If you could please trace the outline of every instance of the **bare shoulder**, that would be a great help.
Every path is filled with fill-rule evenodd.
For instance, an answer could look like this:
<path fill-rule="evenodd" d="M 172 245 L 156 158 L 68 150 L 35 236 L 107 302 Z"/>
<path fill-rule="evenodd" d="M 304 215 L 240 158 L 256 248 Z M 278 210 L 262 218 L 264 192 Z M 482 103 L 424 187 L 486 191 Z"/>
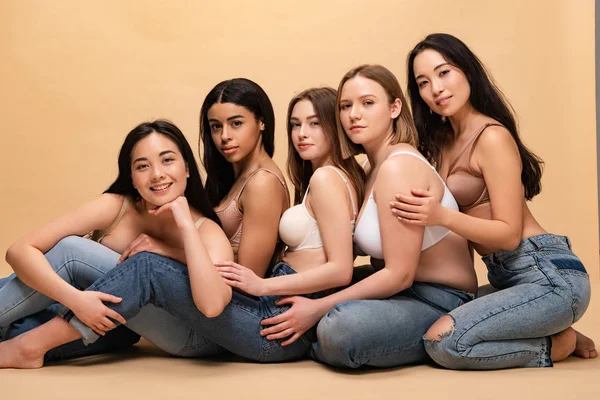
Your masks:
<path fill-rule="evenodd" d="M 273 173 L 263 170 L 257 172 L 254 176 L 252 176 L 246 185 L 244 192 L 245 198 L 249 197 L 260 196 L 263 200 L 265 195 L 273 195 L 277 193 L 282 193 L 285 189 L 280 180 L 280 178 Z"/>
<path fill-rule="evenodd" d="M 390 156 L 382 163 L 378 173 L 377 180 L 384 178 L 404 176 L 411 176 L 415 174 L 420 175 L 430 175 L 432 169 L 428 161 L 412 146 L 405 144 L 398 144 L 400 145 L 393 146 L 390 152 Z M 398 152 L 407 153 L 411 154 L 393 154 Z"/>
<path fill-rule="evenodd" d="M 125 196 L 123 195 L 108 193 L 104 193 L 98 197 L 100 202 L 108 207 L 116 207 L 121 208 L 125 200 Z"/>
<path fill-rule="evenodd" d="M 344 171 L 337 170 L 339 173 L 332 168 L 320 168 L 315 171 L 310 179 L 311 191 L 320 191 L 327 192 L 334 188 L 345 188 L 345 183 L 340 176 L 340 172 L 341 173 L 347 181 L 348 179 L 343 172 Z"/>
<path fill-rule="evenodd" d="M 510 132 L 503 126 L 493 125 L 488 127 L 483 131 L 478 139 L 475 151 L 480 151 L 484 153 L 495 152 L 501 149 L 512 149 L 517 150 L 516 142 Z"/>

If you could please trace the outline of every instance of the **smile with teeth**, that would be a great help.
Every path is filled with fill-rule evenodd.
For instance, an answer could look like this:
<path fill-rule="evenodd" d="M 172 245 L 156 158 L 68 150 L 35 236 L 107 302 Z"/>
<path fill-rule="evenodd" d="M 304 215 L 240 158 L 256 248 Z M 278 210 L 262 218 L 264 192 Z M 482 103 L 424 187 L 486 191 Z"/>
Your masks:
<path fill-rule="evenodd" d="M 150 190 L 155 191 L 161 191 L 165 190 L 171 186 L 173 184 L 171 183 L 165 183 L 167 184 L 158 185 L 150 187 Z"/>

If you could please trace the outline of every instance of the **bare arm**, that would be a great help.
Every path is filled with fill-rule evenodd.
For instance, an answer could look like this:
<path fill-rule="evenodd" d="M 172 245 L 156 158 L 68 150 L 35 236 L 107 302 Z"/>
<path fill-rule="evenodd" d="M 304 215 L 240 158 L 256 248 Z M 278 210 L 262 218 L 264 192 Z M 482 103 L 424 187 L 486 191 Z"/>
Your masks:
<path fill-rule="evenodd" d="M 324 167 L 315 172 L 310 182 L 311 188 L 308 194 L 307 202 L 311 204 L 323 242 L 327 262 L 321 265 L 301 273 L 264 279 L 260 278 L 240 265 L 233 265 L 221 267 L 222 275 L 229 284 L 253 295 L 262 296 L 266 295 L 297 294 L 313 293 L 318 291 L 346 285 L 351 281 L 353 269 L 351 214 L 352 207 L 346 185 L 335 171 Z"/>
<path fill-rule="evenodd" d="M 269 340 L 288 338 L 282 345 L 290 345 L 311 327 L 336 304 L 350 300 L 387 298 L 411 286 L 413 282 L 421 252 L 423 237 L 423 227 L 404 223 L 398 223 L 396 219 L 389 211 L 389 202 L 397 192 L 408 193 L 414 187 L 430 190 L 430 184 L 434 186 L 432 190 L 441 197 L 442 184 L 426 164 L 411 156 L 401 157 L 396 156 L 388 160 L 380 167 L 374 189 L 376 200 L 385 267 L 357 283 L 341 291 L 320 299 L 312 300 L 299 296 L 288 297 L 278 301 L 277 305 L 292 304 L 291 308 L 282 314 L 262 321 L 262 325 L 273 325 L 262 330 L 260 335 L 266 335 Z"/>
<path fill-rule="evenodd" d="M 395 193 L 410 193 L 410 189 L 414 187 L 429 189 L 430 176 L 425 163 L 411 156 L 395 156 L 385 161 L 379 170 L 374 189 L 374 193 L 377 206 L 385 267 L 359 282 L 341 291 L 321 299 L 325 312 L 338 303 L 356 299 L 379 299 L 389 297 L 411 286 L 413 281 L 420 256 L 423 237 L 424 228 L 408 224 L 398 223 L 389 210 L 389 203 L 393 198 Z"/>
<path fill-rule="evenodd" d="M 472 157 L 472 161 L 480 169 L 489 192 L 492 214 L 491 220 L 471 216 L 458 211 L 443 207 L 427 191 L 417 190 L 412 191 L 413 196 L 407 194 L 397 196 L 398 202 L 393 202 L 394 213 L 409 223 L 425 225 L 440 225 L 475 243 L 494 249 L 514 250 L 518 245 L 522 237 L 523 203 L 524 194 L 521 178 L 521 162 L 517 147 L 509 132 L 503 127 L 489 127 L 482 135 Z"/>
<path fill-rule="evenodd" d="M 190 280 L 192 295 L 197 308 L 207 317 L 214 317 L 219 315 L 231 299 L 231 289 L 223 280 L 214 266 L 213 260 L 220 258 L 232 260 L 233 256 L 229 243 L 222 230 L 212 220 L 205 221 L 198 231 L 195 226 L 190 214 L 189 206 L 185 197 L 180 197 L 175 200 L 162 206 L 158 209 L 150 211 L 153 215 L 158 215 L 168 210 L 172 212 L 182 238 Z"/>
<path fill-rule="evenodd" d="M 285 190 L 278 179 L 271 173 L 260 171 L 248 182 L 240 199 L 243 209 L 243 218 L 242 222 L 243 230 L 237 256 L 239 264 L 246 266 L 251 269 L 260 277 L 264 277 L 275 249 L 278 237 L 278 228 L 281 215 L 285 209 L 283 205 L 286 200 Z"/>
<path fill-rule="evenodd" d="M 79 296 L 82 292 L 76 289 L 57 275 L 48 262 L 44 254 L 63 238 L 70 235 L 83 235 L 93 230 L 106 229 L 114 220 L 120 211 L 124 197 L 111 194 L 103 194 L 103 195 L 85 204 L 81 207 L 67 214 L 32 232 L 12 245 L 6 253 L 6 260 L 11 266 L 17 275 L 25 284 L 70 308 L 79 301 Z"/>

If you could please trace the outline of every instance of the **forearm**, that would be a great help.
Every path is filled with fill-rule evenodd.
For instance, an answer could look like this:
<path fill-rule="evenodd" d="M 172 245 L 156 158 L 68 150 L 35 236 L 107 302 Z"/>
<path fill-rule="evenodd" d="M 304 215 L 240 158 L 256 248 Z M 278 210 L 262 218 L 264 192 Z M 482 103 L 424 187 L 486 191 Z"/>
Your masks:
<path fill-rule="evenodd" d="M 186 261 L 190 278 L 190 284 L 194 301 L 200 311 L 208 317 L 219 315 L 231 299 L 231 288 L 224 282 L 213 263 L 201 240 L 199 233 L 192 224 L 188 227 L 184 228 L 183 235 L 184 248 Z"/>
<path fill-rule="evenodd" d="M 412 285 L 412 278 L 407 275 L 396 272 L 386 268 L 384 268 L 351 286 L 333 294 L 317 300 L 322 315 L 324 315 L 337 304 L 347 301 L 353 300 L 384 299 L 390 297 L 406 289 Z"/>
<path fill-rule="evenodd" d="M 24 244 L 18 245 L 12 246 L 7 257 L 7 261 L 11 266 L 21 281 L 33 289 L 68 307 L 74 303 L 81 292 L 62 279 L 52 268 L 45 256 L 37 249 L 29 245 Z"/>
<path fill-rule="evenodd" d="M 352 276 L 352 264 L 348 265 L 348 268 L 343 269 L 336 263 L 329 262 L 304 272 L 291 275 L 286 275 L 270 278 L 264 280 L 265 287 L 263 295 L 292 295 L 313 293 L 324 290 L 347 285 L 350 283 Z"/>
<path fill-rule="evenodd" d="M 472 242 L 491 248 L 507 250 L 512 250 L 517 247 L 521 239 L 522 234 L 521 227 L 514 227 L 503 221 L 497 220 L 489 220 L 468 215 L 456 210 L 446 209 L 442 225 L 457 234 Z"/>

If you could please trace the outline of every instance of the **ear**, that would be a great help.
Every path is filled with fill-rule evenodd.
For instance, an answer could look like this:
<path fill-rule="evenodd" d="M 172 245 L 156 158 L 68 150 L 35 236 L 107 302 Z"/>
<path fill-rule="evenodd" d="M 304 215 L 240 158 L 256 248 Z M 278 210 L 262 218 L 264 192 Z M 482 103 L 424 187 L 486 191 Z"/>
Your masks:
<path fill-rule="evenodd" d="M 392 119 L 396 119 L 400 114 L 402 109 L 402 103 L 400 99 L 398 98 L 397 97 L 391 105 L 391 110 L 392 114 L 391 117 Z"/>
<path fill-rule="evenodd" d="M 189 169 L 189 165 L 186 161 L 185 165 L 186 167 L 186 178 L 189 178 L 190 176 Z"/>
<path fill-rule="evenodd" d="M 263 121 L 261 119 L 259 122 L 259 129 L 260 131 L 264 131 L 265 129 L 265 125 Z"/>

